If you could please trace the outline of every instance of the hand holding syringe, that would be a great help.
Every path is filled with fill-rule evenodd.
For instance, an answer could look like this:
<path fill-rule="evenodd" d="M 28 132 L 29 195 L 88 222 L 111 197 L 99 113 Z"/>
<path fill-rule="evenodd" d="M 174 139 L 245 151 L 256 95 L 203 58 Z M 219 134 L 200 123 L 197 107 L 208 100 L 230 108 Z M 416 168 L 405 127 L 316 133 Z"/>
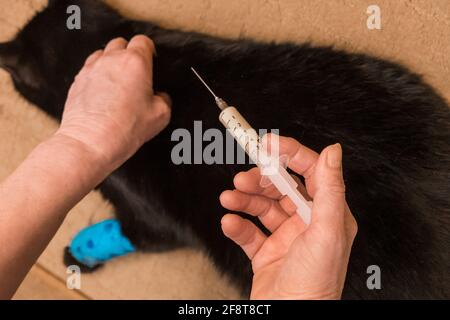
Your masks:
<path fill-rule="evenodd" d="M 262 175 L 267 177 L 271 181 L 281 194 L 287 196 L 295 204 L 297 212 L 306 224 L 309 225 L 311 218 L 311 212 L 312 202 L 306 200 L 301 193 L 297 190 L 298 184 L 280 163 L 279 157 L 272 156 L 268 155 L 266 151 L 261 146 L 259 137 L 257 133 L 243 117 L 235 107 L 230 106 L 222 99 L 215 94 L 195 70 L 191 68 L 196 75 L 211 93 L 214 97 L 217 105 L 222 111 L 219 117 L 219 119 L 233 137 L 245 151 L 253 162 L 260 168 Z"/>

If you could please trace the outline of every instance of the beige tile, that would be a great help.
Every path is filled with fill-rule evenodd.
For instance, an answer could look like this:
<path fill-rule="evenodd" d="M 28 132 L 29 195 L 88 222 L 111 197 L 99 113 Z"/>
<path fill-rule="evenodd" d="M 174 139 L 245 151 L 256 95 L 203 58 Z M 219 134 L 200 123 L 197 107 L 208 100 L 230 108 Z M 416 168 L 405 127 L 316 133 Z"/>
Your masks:
<path fill-rule="evenodd" d="M 40 267 L 36 265 L 31 270 L 12 299 L 17 300 L 85 300 L 87 297 L 81 293 L 68 289 L 64 282 L 57 278 L 52 274 Z"/>

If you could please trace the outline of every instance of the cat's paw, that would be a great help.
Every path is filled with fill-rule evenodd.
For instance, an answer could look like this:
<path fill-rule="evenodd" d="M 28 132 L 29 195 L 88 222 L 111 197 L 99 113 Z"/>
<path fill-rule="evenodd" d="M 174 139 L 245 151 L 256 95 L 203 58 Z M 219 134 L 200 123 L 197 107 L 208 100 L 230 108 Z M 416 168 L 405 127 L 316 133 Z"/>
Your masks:
<path fill-rule="evenodd" d="M 92 267 L 87 266 L 82 264 L 75 259 L 71 253 L 70 248 L 69 246 L 65 247 L 63 258 L 64 263 L 67 267 L 75 265 L 79 267 L 82 274 L 83 273 L 91 273 L 97 270 L 103 266 L 103 264 L 99 264 Z"/>
<path fill-rule="evenodd" d="M 73 239 L 70 245 L 66 250 L 67 260 L 73 262 L 72 264 L 81 265 L 90 269 L 94 269 L 96 266 L 101 265 L 114 258 L 129 254 L 130 253 L 135 252 L 135 249 L 127 237 L 122 234 L 120 223 L 114 219 L 109 219 L 89 226 L 79 232 Z"/>

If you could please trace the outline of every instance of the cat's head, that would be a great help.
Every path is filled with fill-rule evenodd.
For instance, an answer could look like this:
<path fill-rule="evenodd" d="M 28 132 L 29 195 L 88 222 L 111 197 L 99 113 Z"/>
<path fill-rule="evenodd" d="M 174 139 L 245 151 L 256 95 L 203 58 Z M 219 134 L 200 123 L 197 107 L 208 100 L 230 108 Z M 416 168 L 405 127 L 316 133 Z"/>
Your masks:
<path fill-rule="evenodd" d="M 89 0 L 50 0 L 48 6 L 34 17 L 18 34 L 14 40 L 6 43 L 0 43 L 0 67 L 6 70 L 11 74 L 16 88 L 25 98 L 57 115 L 52 108 L 57 108 L 59 113 L 63 103 L 61 99 L 66 93 L 76 74 L 89 54 L 102 47 L 111 39 L 118 36 L 132 36 L 132 31 L 128 22 L 112 10 L 99 1 Z M 73 5 L 80 7 L 81 29 L 70 30 L 67 25 L 67 21 L 75 12 L 67 9 Z"/>

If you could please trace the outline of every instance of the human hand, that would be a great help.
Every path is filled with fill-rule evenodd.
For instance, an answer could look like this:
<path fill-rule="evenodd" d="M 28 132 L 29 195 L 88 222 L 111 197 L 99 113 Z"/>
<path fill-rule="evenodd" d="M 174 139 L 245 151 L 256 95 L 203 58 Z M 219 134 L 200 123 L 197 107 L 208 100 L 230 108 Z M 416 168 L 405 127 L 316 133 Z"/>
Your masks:
<path fill-rule="evenodd" d="M 61 125 L 56 135 L 68 137 L 82 143 L 87 149 L 97 155 L 103 166 L 109 171 L 114 170 L 135 153 L 141 145 L 155 136 L 166 127 L 170 120 L 170 98 L 165 94 L 155 95 L 153 91 L 153 63 L 154 43 L 145 36 L 136 36 L 129 43 L 120 37 L 108 43 L 105 49 L 94 52 L 86 61 L 70 89 L 63 114 Z"/>
<path fill-rule="evenodd" d="M 235 190 L 222 193 L 220 200 L 223 206 L 231 211 L 242 212 L 258 217 L 262 223 L 272 234 L 268 237 L 250 221 L 234 214 L 226 214 L 221 221 L 224 234 L 238 244 L 251 260 L 254 274 L 251 295 L 251 299 L 339 299 L 343 289 L 351 247 L 357 231 L 357 225 L 345 200 L 345 190 L 342 172 L 342 150 L 339 144 L 325 148 L 320 155 L 302 145 L 292 138 L 279 137 L 279 146 L 280 154 L 287 154 L 291 159 L 289 166 L 293 171 L 305 177 L 306 189 L 314 200 L 311 225 L 307 227 L 296 212 L 296 208 L 288 197 L 282 197 L 274 186 L 266 188 L 259 187 L 261 176 L 258 168 L 254 168 L 244 173 L 239 173 L 234 180 Z M 305 194 L 305 187 L 299 183 L 301 191 Z M 270 135 L 265 141 L 269 145 Z"/>

